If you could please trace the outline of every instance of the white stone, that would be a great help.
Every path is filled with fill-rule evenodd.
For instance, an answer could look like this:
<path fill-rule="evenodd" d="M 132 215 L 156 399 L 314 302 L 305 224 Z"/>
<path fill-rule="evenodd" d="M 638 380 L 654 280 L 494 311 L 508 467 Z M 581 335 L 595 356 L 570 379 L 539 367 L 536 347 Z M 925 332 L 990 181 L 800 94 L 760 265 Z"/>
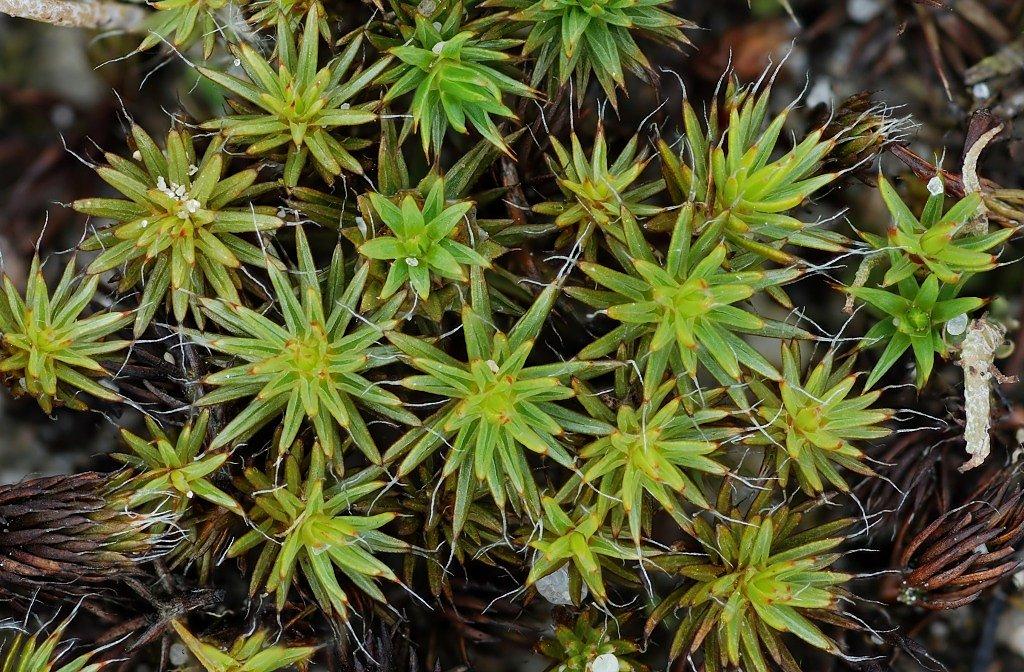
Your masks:
<path fill-rule="evenodd" d="M 984 82 L 979 82 L 972 87 L 972 94 L 975 99 L 980 100 L 988 99 L 991 95 L 990 87 Z"/>
<path fill-rule="evenodd" d="M 538 580 L 535 584 L 538 593 L 549 602 L 556 605 L 569 605 L 573 604 L 569 591 L 569 575 L 568 566 L 564 566 L 554 572 Z M 588 593 L 585 583 L 582 587 L 582 598 L 586 597 Z"/>
<path fill-rule="evenodd" d="M 953 336 L 958 336 L 964 334 L 969 324 L 969 317 L 965 314 L 961 314 L 947 321 L 945 326 L 947 333 Z"/>
<path fill-rule="evenodd" d="M 178 667 L 186 665 L 189 661 L 189 655 L 185 646 L 177 642 L 176 644 L 172 645 L 169 652 L 169 661 L 173 666 Z"/>
<path fill-rule="evenodd" d="M 405 260 L 408 266 L 415 267 L 419 266 L 419 261 L 417 258 L 413 257 L 407 257 Z"/>
<path fill-rule="evenodd" d="M 590 663 L 590 672 L 618 672 L 620 668 L 620 663 L 616 656 L 611 653 L 606 653 L 598 656 Z"/>
<path fill-rule="evenodd" d="M 944 191 L 944 184 L 941 177 L 937 174 L 927 183 L 927 188 L 930 194 L 934 196 L 941 195 Z"/>
<path fill-rule="evenodd" d="M 829 105 L 832 101 L 832 85 L 828 78 L 822 77 L 817 80 L 811 88 L 806 97 L 806 104 L 808 108 L 813 108 L 819 105 Z"/>

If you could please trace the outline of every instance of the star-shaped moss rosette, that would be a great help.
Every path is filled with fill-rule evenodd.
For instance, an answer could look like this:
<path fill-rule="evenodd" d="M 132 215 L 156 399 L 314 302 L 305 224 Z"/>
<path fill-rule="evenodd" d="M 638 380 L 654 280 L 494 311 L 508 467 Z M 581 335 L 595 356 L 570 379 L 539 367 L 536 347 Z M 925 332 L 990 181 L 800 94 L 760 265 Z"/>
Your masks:
<path fill-rule="evenodd" d="M 439 152 L 448 129 L 465 135 L 470 127 L 505 153 L 511 153 L 493 117 L 514 119 L 515 115 L 502 99 L 506 96 L 535 97 L 535 92 L 519 80 L 508 64 L 512 57 L 505 51 L 521 42 L 511 39 L 488 39 L 475 32 L 471 24 L 463 25 L 464 7 L 457 2 L 441 15 L 428 18 L 419 13 L 415 14 L 415 27 L 398 24 L 402 39 L 388 51 L 400 61 L 381 76 L 379 83 L 389 86 L 383 100 L 386 105 L 414 91 L 408 110 L 411 115 L 413 128 L 419 131 L 424 153 L 429 157 Z"/>
<path fill-rule="evenodd" d="M 842 250 L 848 241 L 845 237 L 802 220 L 790 213 L 840 176 L 839 172 L 823 171 L 822 163 L 842 136 L 823 138 L 823 129 L 814 130 L 788 151 L 778 157 L 776 149 L 791 108 L 787 108 L 768 123 L 767 118 L 770 89 L 737 88 L 730 83 L 722 108 L 716 99 L 707 115 L 707 129 L 702 125 L 689 102 L 684 100 L 683 111 L 686 143 L 679 153 L 663 140 L 659 144 L 664 179 L 673 202 L 677 204 L 692 202 L 697 205 L 699 219 L 724 221 L 723 236 L 733 250 L 748 253 L 752 264 L 764 259 L 784 264 L 792 264 L 796 258 L 783 247 L 793 245 L 835 252 Z M 727 119 L 728 123 L 720 129 L 718 119 Z"/>
<path fill-rule="evenodd" d="M 593 142 L 593 149 L 588 158 L 581 141 L 575 133 L 571 136 L 571 150 L 566 148 L 553 137 L 549 139 L 555 156 L 546 158 L 563 196 L 563 200 L 545 202 L 533 206 L 534 212 L 554 217 L 554 225 L 561 233 L 556 243 L 556 248 L 579 241 L 583 248 L 583 257 L 592 261 L 596 256 L 597 245 L 594 237 L 599 231 L 604 237 L 624 241 L 622 214 L 624 210 L 635 219 L 643 219 L 661 212 L 662 208 L 644 202 L 664 189 L 664 182 L 660 180 L 636 184 L 649 160 L 638 153 L 638 138 L 634 136 L 610 165 L 603 127 L 599 127 Z"/>
<path fill-rule="evenodd" d="M 189 310 L 201 325 L 203 318 L 199 306 L 201 297 L 212 296 L 238 303 L 239 271 L 244 264 L 265 268 L 269 260 L 265 252 L 241 236 L 275 230 L 283 224 L 273 207 L 252 204 L 252 199 L 273 188 L 272 184 L 256 182 L 259 170 L 252 168 L 235 173 L 227 173 L 229 157 L 224 151 L 222 139 L 213 138 L 201 157 L 197 156 L 192 134 L 184 129 L 171 129 L 162 150 L 139 125 L 132 125 L 132 138 L 135 149 L 131 160 L 107 153 L 108 165 L 97 168 L 98 175 L 128 199 L 91 198 L 74 201 L 76 211 L 116 221 L 84 242 L 81 249 L 102 251 L 87 269 L 93 275 L 116 269 L 123 269 L 119 292 L 143 285 L 139 308 L 135 315 L 135 336 L 141 335 L 161 306 L 168 300 L 174 319 L 181 323 Z"/>
<path fill-rule="evenodd" d="M 652 397 L 636 406 L 624 402 L 614 413 L 605 406 L 595 409 L 591 403 L 586 405 L 591 414 L 615 427 L 611 434 L 599 437 L 581 449 L 580 458 L 584 461 L 578 474 L 560 490 L 558 498 L 564 500 L 578 488 L 578 501 L 591 501 L 596 497 L 611 502 L 611 528 L 616 533 L 620 527 L 627 527 L 634 544 L 639 546 L 644 532 L 650 529 L 653 509 L 657 507 L 685 521 L 684 501 L 704 509 L 711 507 L 700 487 L 707 475 L 724 475 L 729 470 L 715 459 L 720 447 L 719 440 L 736 434 L 738 430 L 715 425 L 730 414 L 719 408 L 693 407 L 677 397 L 670 398 L 676 387 L 675 381 L 669 380 L 658 387 Z M 594 399 L 598 396 L 583 383 L 574 381 L 578 397 Z"/>
<path fill-rule="evenodd" d="M 269 270 L 280 322 L 246 307 L 217 300 L 204 302 L 210 319 L 228 332 L 224 335 L 194 334 L 198 343 L 243 362 L 207 376 L 203 383 L 216 388 L 197 401 L 200 406 L 211 406 L 251 397 L 251 401 L 212 439 L 211 451 L 246 440 L 274 418 L 283 417 L 278 447 L 287 447 L 295 440 L 305 419 L 312 425 L 323 448 L 331 456 L 341 447 L 340 428 L 372 462 L 379 463 L 381 456 L 361 414 L 360 407 L 402 423 L 417 424 L 416 417 L 403 408 L 399 398 L 366 378 L 362 373 L 395 360 L 393 349 L 378 344 L 385 331 L 395 326 L 394 316 L 404 297 L 398 294 L 370 315 L 360 316 L 357 308 L 366 282 L 367 268 L 362 264 L 347 284 L 340 247 L 336 251 L 322 287 L 303 229 L 296 228 L 298 292 L 284 272 L 272 266 Z"/>
<path fill-rule="evenodd" d="M 61 623 L 45 639 L 41 633 L 27 636 L 17 628 L 10 628 L 8 636 L 0 635 L 0 672 L 98 672 L 106 667 L 108 663 L 91 663 L 90 661 L 97 653 L 89 651 L 61 665 L 60 660 L 65 657 L 70 648 L 70 643 L 62 640 L 65 631 L 70 624 L 70 618 Z"/>
<path fill-rule="evenodd" d="M 384 261 L 388 266 L 387 275 L 379 294 L 380 299 L 388 299 L 407 284 L 421 300 L 429 300 L 431 286 L 447 282 L 468 283 L 467 267 L 475 266 L 487 268 L 491 262 L 471 247 L 455 239 L 461 231 L 463 239 L 469 240 L 467 216 L 474 204 L 468 200 L 446 205 L 444 179 L 437 179 L 420 204 L 412 194 L 406 193 L 397 204 L 380 193 L 371 193 L 366 196 L 371 208 L 369 221 L 376 230 L 357 248 L 360 254 L 370 259 Z"/>
<path fill-rule="evenodd" d="M 351 135 L 346 129 L 376 120 L 373 102 L 355 102 L 371 88 L 371 83 L 389 63 L 390 58 L 379 59 L 345 80 L 362 47 L 362 35 L 352 36 L 344 51 L 321 68 L 319 64 L 319 13 L 315 5 L 308 11 L 302 36 L 297 47 L 287 22 L 283 22 L 276 52 L 278 64 L 276 72 L 265 58 L 246 43 L 232 50 L 247 76 L 247 80 L 208 68 L 200 67 L 199 72 L 239 98 L 228 102 L 240 113 L 218 117 L 203 124 L 203 128 L 221 131 L 231 143 L 245 145 L 248 156 L 284 156 L 284 184 L 295 188 L 309 157 L 323 179 L 330 184 L 344 171 L 361 175 L 364 169 L 351 152 L 371 145 L 372 141 Z"/>
<path fill-rule="evenodd" d="M 344 513 L 358 502 L 375 499 L 384 484 L 376 481 L 359 480 L 359 473 L 350 482 L 328 484 L 325 464 L 326 456 L 318 445 L 314 444 L 307 459 L 301 444 L 293 444 L 288 449 L 283 468 L 264 472 L 253 468 L 247 469 L 241 487 L 250 493 L 254 504 L 247 514 L 254 528 L 236 541 L 228 551 L 228 557 L 241 557 L 257 547 L 262 547 L 252 571 L 249 594 L 254 595 L 261 590 L 274 597 L 278 611 L 285 606 L 291 587 L 303 577 L 321 608 L 343 620 L 348 619 L 349 597 L 339 581 L 339 572 L 364 594 L 381 603 L 387 602 L 377 583 L 381 580 L 397 582 L 397 576 L 377 556 L 383 553 L 406 553 L 409 549 L 407 544 L 380 531 L 397 514 L 388 512 L 371 515 L 358 512 Z M 284 481 L 274 480 L 280 472 Z"/>
<path fill-rule="evenodd" d="M 543 511 L 541 538 L 529 543 L 537 552 L 526 582 L 527 587 L 534 585 L 540 579 L 568 565 L 570 574 L 576 574 L 589 589 L 590 593 L 598 603 L 605 604 L 608 596 L 602 569 L 618 574 L 622 574 L 620 567 L 624 561 L 641 561 L 648 553 L 644 548 L 628 546 L 617 541 L 604 526 L 608 508 L 602 503 L 590 510 L 581 507 L 570 516 L 555 499 L 546 496 L 542 501 Z"/>
<path fill-rule="evenodd" d="M 916 366 L 915 383 L 919 389 L 928 381 L 933 368 L 935 355 L 948 356 L 949 348 L 944 336 L 946 323 L 954 318 L 970 313 L 984 305 L 984 299 L 969 297 L 956 297 L 963 282 L 952 285 L 940 283 L 936 275 L 929 275 L 921 284 L 913 277 L 908 277 L 897 283 L 897 291 L 865 287 L 848 287 L 845 291 L 864 302 L 881 314 L 881 318 L 861 339 L 862 347 L 867 348 L 884 345 L 884 349 L 865 383 L 865 389 L 871 389 L 908 349 L 913 351 Z"/>
<path fill-rule="evenodd" d="M 578 267 L 601 288 L 567 287 L 567 293 L 600 310 L 620 324 L 580 351 L 579 358 L 588 360 L 607 355 L 624 342 L 639 341 L 638 356 L 647 361 L 644 376 L 648 388 L 659 385 L 668 367 L 695 380 L 700 365 L 709 370 L 724 386 L 737 379 L 745 369 L 776 380 L 781 375 L 769 361 L 738 335 L 749 334 L 780 338 L 809 338 L 809 333 L 791 325 L 758 316 L 749 309 L 736 305 L 764 289 L 780 286 L 800 276 L 795 268 L 760 271 L 734 271 L 727 268 L 728 250 L 721 237 L 725 221 L 719 220 L 693 241 L 694 206 L 688 204 L 678 211 L 667 254 L 661 262 L 634 220 L 623 216 L 628 256 L 624 265 L 631 271 L 627 274 L 592 262 L 581 262 Z"/>
<path fill-rule="evenodd" d="M 553 662 L 546 672 L 593 672 L 596 659 L 613 657 L 619 672 L 646 672 L 648 668 L 633 658 L 640 648 L 634 642 L 619 638 L 617 634 L 621 631 L 622 622 L 613 622 L 596 609 L 589 608 L 580 612 L 574 622 L 561 622 L 556 625 L 553 636 L 540 640 L 536 649 Z"/>
<path fill-rule="evenodd" d="M 453 529 L 457 535 L 464 525 L 476 484 L 485 485 L 500 509 L 510 503 L 515 510 L 540 514 L 540 494 L 524 451 L 545 455 L 564 467 L 572 467 L 574 458 L 561 441 L 566 433 L 606 434 L 612 427 L 556 403 L 574 397 L 574 391 L 565 384 L 571 376 L 601 368 L 595 362 L 569 361 L 527 366 L 536 340 L 558 293 L 554 284 L 547 287 L 509 332 L 497 331 L 480 268 L 472 268 L 472 305 L 463 307 L 462 325 L 468 361 L 460 361 L 425 340 L 391 331 L 387 337 L 408 359 L 409 364 L 423 373 L 401 381 L 406 388 L 439 396 L 448 402 L 420 428 L 415 428 L 387 452 L 388 461 L 402 457 L 397 473 L 400 478 L 443 447 L 448 446 L 440 479 L 458 478 Z"/>
<path fill-rule="evenodd" d="M 468 513 L 462 528 L 456 535 L 454 528 L 455 505 L 457 496 L 457 484 L 450 480 L 438 486 L 431 459 L 427 459 L 402 481 L 403 488 L 394 500 L 394 510 L 404 512 L 394 523 L 395 535 L 418 547 L 433 549 L 434 553 L 428 556 L 410 554 L 405 557 L 403 579 L 407 585 L 415 585 L 417 572 L 425 575 L 431 594 L 454 599 L 459 583 L 449 568 L 435 561 L 437 557 L 449 557 L 461 567 L 470 562 L 498 569 L 503 566 L 516 566 L 523 562 L 519 550 L 506 543 L 508 530 L 519 524 L 513 515 L 499 510 L 486 491 L 475 491 L 473 500 L 467 504 Z"/>
<path fill-rule="evenodd" d="M 35 397 L 40 407 L 47 413 L 60 404 L 76 410 L 87 410 L 87 404 L 77 396 L 79 391 L 101 400 L 116 401 L 122 399 L 115 391 L 100 384 L 96 379 L 111 375 L 100 361 L 130 345 L 130 341 L 105 338 L 132 322 L 132 313 L 100 311 L 84 318 L 80 317 L 95 296 L 99 280 L 96 275 L 76 282 L 74 259 L 69 260 L 58 284 L 51 295 L 42 273 L 39 257 L 35 256 L 31 264 L 24 298 L 20 295 L 9 277 L 3 274 L 3 291 L 0 297 L 0 378 L 6 382 L 15 396 L 28 395 Z"/>
<path fill-rule="evenodd" d="M 891 265 L 882 279 L 882 287 L 888 287 L 916 274 L 929 273 L 936 275 L 942 283 L 955 284 L 963 277 L 996 268 L 997 256 L 988 251 L 1006 242 L 1014 233 L 1014 228 L 999 229 L 984 235 L 970 235 L 970 222 L 981 213 L 982 198 L 979 193 L 969 194 L 944 212 L 944 190 L 941 177 L 935 176 L 937 191 L 928 198 L 919 220 L 892 186 L 882 175 L 878 176 L 878 187 L 892 220 L 885 237 L 867 233 L 860 234 L 874 249 L 887 250 Z"/>
<path fill-rule="evenodd" d="M 210 412 L 204 411 L 192 422 L 187 423 L 176 436 L 169 435 L 148 415 L 145 420 L 151 439 L 147 440 L 134 434 L 126 429 L 122 429 L 123 440 L 132 453 L 113 454 L 114 458 L 130 466 L 135 474 L 127 486 L 131 493 L 129 504 L 132 508 L 145 507 L 156 510 L 169 510 L 178 515 L 185 513 L 195 496 L 242 516 L 242 510 L 234 499 L 210 481 L 210 477 L 221 468 L 228 458 L 228 452 L 200 454 L 205 443 Z"/>
<path fill-rule="evenodd" d="M 322 0 L 251 0 L 244 7 L 250 24 L 257 25 L 268 29 L 273 28 L 278 29 L 280 22 L 285 22 L 292 31 L 297 30 L 314 7 L 317 13 L 319 33 L 325 42 L 331 43 L 331 33 L 328 13 L 323 4 Z"/>
<path fill-rule="evenodd" d="M 577 105 L 582 103 L 592 75 L 598 80 L 604 93 L 613 105 L 617 105 L 617 89 L 625 89 L 625 73 L 630 72 L 643 81 L 654 82 L 654 70 L 636 41 L 638 37 L 676 48 L 691 44 L 682 31 L 696 26 L 666 11 L 671 4 L 665 0 L 499 0 L 484 4 L 505 7 L 515 10 L 509 20 L 528 26 L 529 32 L 523 48 L 523 55 L 534 59 L 530 83 L 535 87 L 546 81 L 548 94 L 552 96 L 572 78 Z"/>
<path fill-rule="evenodd" d="M 180 52 L 188 51 L 195 44 L 202 42 L 202 55 L 204 59 L 210 59 L 217 44 L 217 39 L 225 28 L 217 19 L 217 13 L 229 5 L 229 0 L 158 0 L 149 4 L 155 11 L 149 14 L 144 27 L 148 33 L 136 50 L 142 52 L 164 43 L 170 44 Z"/>
<path fill-rule="evenodd" d="M 209 672 L 272 672 L 290 667 L 308 660 L 318 647 L 292 647 L 270 643 L 275 640 L 269 630 L 258 630 L 252 634 L 239 636 L 226 648 L 214 643 L 199 639 L 189 631 L 185 625 L 176 620 L 171 623 L 181 641 L 200 665 L 177 668 L 182 672 L 198 672 L 202 670 Z"/>
<path fill-rule="evenodd" d="M 858 375 L 853 369 L 856 358 L 848 357 L 839 366 L 835 366 L 835 350 L 829 350 L 806 376 L 802 373 L 799 346 L 790 342 L 782 347 L 783 379 L 774 385 L 754 378 L 748 382 L 759 403 L 753 411 L 758 426 L 748 437 L 747 443 L 765 446 L 774 464 L 781 485 L 786 486 L 793 474 L 803 490 L 812 496 L 822 492 L 828 484 L 844 492 L 850 489 L 840 471 L 841 467 L 865 476 L 874 475 L 874 471 L 864 463 L 859 443 L 887 436 L 891 431 L 880 425 L 890 419 L 894 413 L 889 409 L 871 407 L 881 394 L 877 391 L 859 395 L 852 394 Z"/>
<path fill-rule="evenodd" d="M 683 617 L 676 627 L 669 654 L 673 660 L 701 651 L 708 670 L 744 669 L 753 672 L 768 672 L 777 666 L 787 672 L 800 672 L 803 668 L 793 658 L 782 636 L 788 632 L 810 645 L 833 654 L 840 654 L 839 646 L 816 625 L 813 620 L 831 623 L 842 619 L 838 600 L 847 593 L 840 587 L 851 577 L 828 569 L 841 555 L 833 551 L 845 540 L 841 532 L 853 522 L 846 519 L 811 527 L 801 524 L 809 504 L 793 509 L 786 506 L 770 507 L 770 488 L 744 510 L 720 500 L 719 515 L 714 526 L 697 517 L 693 526 L 695 547 L 675 555 L 667 554 L 651 560 L 684 582 L 655 608 L 648 621 L 647 634 L 674 612 Z"/>

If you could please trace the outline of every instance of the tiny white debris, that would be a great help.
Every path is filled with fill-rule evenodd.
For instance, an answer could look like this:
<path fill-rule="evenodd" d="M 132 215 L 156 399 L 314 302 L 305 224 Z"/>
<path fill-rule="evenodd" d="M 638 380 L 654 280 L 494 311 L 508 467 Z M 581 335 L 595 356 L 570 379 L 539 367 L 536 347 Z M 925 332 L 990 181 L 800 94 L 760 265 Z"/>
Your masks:
<path fill-rule="evenodd" d="M 539 594 L 552 604 L 559 605 L 573 605 L 569 592 L 569 575 L 567 566 L 563 566 L 554 572 L 536 581 L 535 585 Z M 585 598 L 588 593 L 585 583 L 582 587 L 581 598 Z"/>
<path fill-rule="evenodd" d="M 973 321 L 961 346 L 960 363 L 964 371 L 964 391 L 966 420 L 964 434 L 967 453 L 972 457 L 959 468 L 959 472 L 965 472 L 982 464 L 990 453 L 990 380 L 993 374 L 993 361 L 996 349 L 1002 344 L 1006 329 L 1002 325 L 990 323 L 984 319 Z"/>
<path fill-rule="evenodd" d="M 141 152 L 139 150 L 135 150 L 132 154 L 132 158 L 135 160 L 141 160 L 142 158 Z"/>
<path fill-rule="evenodd" d="M 163 358 L 165 361 L 173 365 L 177 364 L 172 353 L 168 351 L 164 353 Z"/>
<path fill-rule="evenodd" d="M 934 196 L 941 195 L 944 191 L 944 184 L 940 175 L 936 174 L 927 184 L 927 188 L 930 194 Z"/>
<path fill-rule="evenodd" d="M 446 42 L 442 40 L 437 43 L 433 46 L 431 50 L 434 55 L 439 55 L 446 44 Z"/>
<path fill-rule="evenodd" d="M 858 23 L 866 23 L 880 14 L 884 8 L 883 3 L 878 0 L 848 0 L 847 5 L 847 13 L 852 20 Z"/>
<path fill-rule="evenodd" d="M 440 31 L 443 27 L 441 23 L 439 22 L 435 22 L 431 25 L 433 25 L 434 29 Z"/>
<path fill-rule="evenodd" d="M 194 175 L 198 172 L 199 168 L 194 164 L 190 164 L 188 168 L 188 175 L 190 176 Z"/>
<path fill-rule="evenodd" d="M 605 653 L 594 658 L 590 665 L 590 672 L 618 672 L 620 668 L 620 663 L 616 656 L 611 653 Z"/>
<path fill-rule="evenodd" d="M 194 497 L 194 493 L 190 490 L 189 491 L 185 493 L 187 498 L 190 499 L 191 499 Z"/>
<path fill-rule="evenodd" d="M 233 61 L 233 65 L 238 68 L 241 64 L 241 62 L 239 58 L 235 58 Z"/>
<path fill-rule="evenodd" d="M 282 208 L 276 212 L 276 216 L 279 218 L 283 218 L 287 215 L 286 211 Z"/>
<path fill-rule="evenodd" d="M 947 321 L 945 326 L 947 333 L 953 336 L 959 336 L 965 333 L 968 327 L 969 319 L 966 314 L 961 314 Z"/>
<path fill-rule="evenodd" d="M 416 267 L 419 265 L 419 261 L 417 258 L 413 257 L 407 257 L 405 260 L 407 264 L 408 265 L 412 267 Z"/>
<path fill-rule="evenodd" d="M 350 103 L 345 102 L 347 103 L 342 103 L 339 107 L 339 109 L 341 109 L 345 110 L 350 109 L 351 106 Z"/>
<path fill-rule="evenodd" d="M 172 645 L 169 652 L 169 661 L 173 666 L 178 667 L 186 665 L 189 661 L 189 657 L 188 652 L 185 646 L 177 642 L 176 644 Z"/>
<path fill-rule="evenodd" d="M 988 549 L 987 544 L 983 543 L 978 546 L 974 549 L 973 548 L 973 553 L 978 555 L 985 554 L 989 552 L 989 547 Z"/>
<path fill-rule="evenodd" d="M 497 373 L 500 367 L 494 359 L 490 359 L 486 361 L 488 367 L 493 373 Z"/>
<path fill-rule="evenodd" d="M 979 82 L 972 87 L 972 95 L 977 100 L 985 100 L 989 98 L 991 94 L 991 91 L 987 83 L 983 82 Z"/>

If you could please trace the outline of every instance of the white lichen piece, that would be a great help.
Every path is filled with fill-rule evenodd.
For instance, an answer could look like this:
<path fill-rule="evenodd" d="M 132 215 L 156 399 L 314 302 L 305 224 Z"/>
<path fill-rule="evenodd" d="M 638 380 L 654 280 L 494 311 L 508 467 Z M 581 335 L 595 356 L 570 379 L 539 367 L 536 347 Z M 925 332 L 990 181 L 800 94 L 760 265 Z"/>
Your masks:
<path fill-rule="evenodd" d="M 76 0 L 0 0 L 0 13 L 59 26 L 91 28 L 140 33 L 147 31 L 146 22 L 151 13 L 147 10 L 135 4 L 101 0 L 91 2 Z"/>
<path fill-rule="evenodd" d="M 977 173 L 977 164 L 983 151 L 1004 128 L 1003 124 L 998 124 L 977 138 L 965 154 L 963 164 L 962 176 L 965 194 L 982 193 L 982 187 L 980 179 Z M 988 233 L 988 221 L 986 204 L 982 203 L 973 219 L 969 223 L 964 233 L 968 235 L 983 235 Z"/>
<path fill-rule="evenodd" d="M 964 390 L 966 418 L 964 436 L 966 444 L 966 451 L 972 458 L 959 468 L 960 472 L 965 472 L 982 464 L 990 453 L 990 383 L 994 369 L 993 362 L 996 349 L 1002 344 L 1005 334 L 1005 329 L 1002 325 L 991 323 L 983 318 L 973 322 L 968 330 L 961 347 L 960 362 L 964 372 Z"/>

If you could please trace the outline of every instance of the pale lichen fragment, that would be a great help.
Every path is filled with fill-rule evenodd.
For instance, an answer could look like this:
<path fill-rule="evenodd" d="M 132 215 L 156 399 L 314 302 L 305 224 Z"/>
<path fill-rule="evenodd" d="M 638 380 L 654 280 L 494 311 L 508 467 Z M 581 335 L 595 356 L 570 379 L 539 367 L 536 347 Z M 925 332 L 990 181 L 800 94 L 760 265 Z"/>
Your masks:
<path fill-rule="evenodd" d="M 991 142 L 1004 128 L 1003 124 L 998 124 L 977 138 L 967 151 L 964 158 L 962 176 L 965 194 L 982 193 L 982 187 L 980 179 L 977 173 L 977 164 L 981 154 Z M 983 235 L 988 233 L 988 227 L 987 206 L 982 202 L 976 215 L 969 224 L 969 228 L 964 233 L 970 235 Z"/>
<path fill-rule="evenodd" d="M 106 1 L 52 0 L 0 0 L 0 13 L 61 26 L 115 30 L 130 32 L 141 32 L 145 30 L 144 23 L 150 12 L 142 7 L 134 4 Z"/>
<path fill-rule="evenodd" d="M 964 390 L 966 419 L 964 435 L 967 453 L 971 456 L 970 460 L 961 466 L 959 470 L 965 472 L 982 464 L 990 453 L 990 382 L 995 372 L 993 362 L 996 350 L 1002 344 L 1005 334 L 1005 328 L 1001 325 L 992 323 L 983 318 L 973 322 L 968 330 L 961 347 L 960 363 L 964 371 Z"/>

